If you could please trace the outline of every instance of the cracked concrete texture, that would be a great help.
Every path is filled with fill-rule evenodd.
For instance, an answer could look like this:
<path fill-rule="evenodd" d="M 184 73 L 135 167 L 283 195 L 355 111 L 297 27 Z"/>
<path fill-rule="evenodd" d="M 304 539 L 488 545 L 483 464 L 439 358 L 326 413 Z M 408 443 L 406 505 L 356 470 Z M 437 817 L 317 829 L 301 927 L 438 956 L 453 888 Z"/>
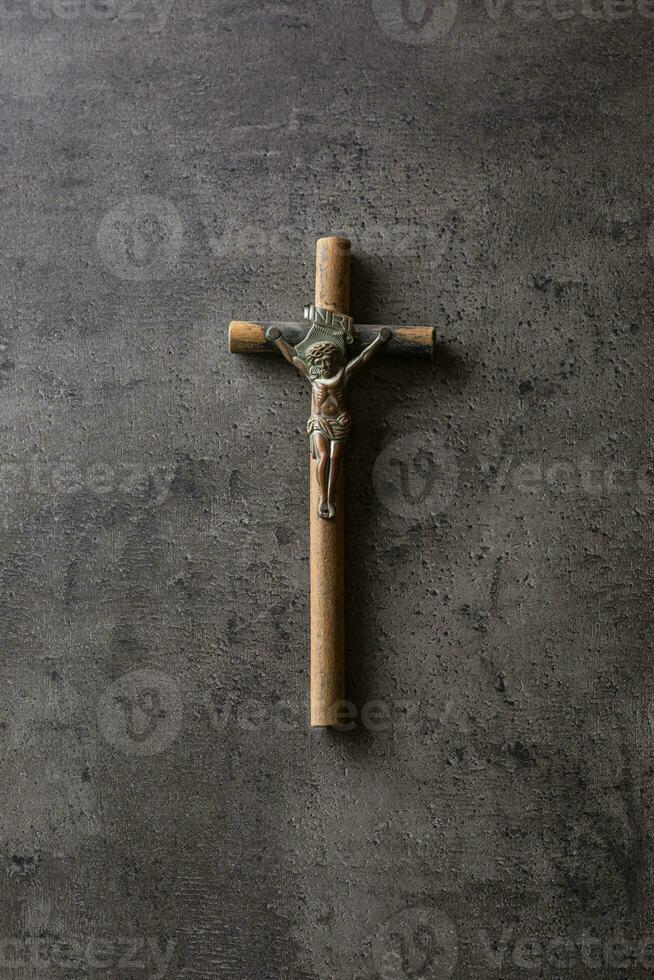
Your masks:
<path fill-rule="evenodd" d="M 652 13 L 646 3 L 565 5 L 368 3 L 116 3 L 105 7 L 45 0 L 5 10 L 2 31 L 3 288 L 0 292 L 0 475 L 2 683 L 0 700 L 4 885 L 0 908 L 0 974 L 25 979 L 49 975 L 301 980 L 552 975 L 651 975 L 652 693 L 650 642 L 654 476 L 651 443 Z M 282 359 L 239 359 L 225 352 L 229 318 L 297 318 L 312 295 L 314 239 L 343 232 L 354 240 L 353 311 L 360 322 L 434 323 L 440 339 L 435 366 L 373 362 L 351 389 L 353 432 L 348 451 L 348 690 L 358 717 L 346 733 L 308 729 L 306 443 L 307 392 Z"/>

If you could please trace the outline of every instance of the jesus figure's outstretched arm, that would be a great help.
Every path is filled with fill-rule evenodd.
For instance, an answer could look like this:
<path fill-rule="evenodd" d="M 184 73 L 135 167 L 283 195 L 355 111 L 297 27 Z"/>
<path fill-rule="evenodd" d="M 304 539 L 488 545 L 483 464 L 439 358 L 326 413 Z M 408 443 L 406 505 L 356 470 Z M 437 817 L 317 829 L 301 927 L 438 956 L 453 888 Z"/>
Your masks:
<path fill-rule="evenodd" d="M 345 371 L 345 378 L 347 379 L 373 357 L 377 351 L 391 336 L 391 331 L 387 328 L 382 328 L 375 339 L 355 358 L 346 364 Z"/>
<path fill-rule="evenodd" d="M 266 332 L 266 338 L 276 345 L 286 359 L 304 376 L 308 376 L 308 369 L 305 363 L 298 357 L 295 354 L 294 348 L 285 341 L 281 336 L 279 329 L 275 327 L 270 327 Z"/>

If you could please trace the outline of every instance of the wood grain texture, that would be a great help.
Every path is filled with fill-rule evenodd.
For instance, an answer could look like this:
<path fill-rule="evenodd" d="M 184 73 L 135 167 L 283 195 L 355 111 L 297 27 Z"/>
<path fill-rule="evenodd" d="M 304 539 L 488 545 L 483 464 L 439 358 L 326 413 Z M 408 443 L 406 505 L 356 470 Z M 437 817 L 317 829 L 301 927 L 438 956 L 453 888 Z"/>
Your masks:
<path fill-rule="evenodd" d="M 424 360 L 431 360 L 434 352 L 435 328 L 431 326 L 410 326 L 396 327 L 387 325 L 364 325 L 355 323 L 357 339 L 353 345 L 350 353 L 355 354 L 363 347 L 368 345 L 384 326 L 392 331 L 392 336 L 379 352 L 378 357 L 405 358 Z M 275 347 L 265 339 L 265 329 L 270 326 L 277 327 L 286 341 L 293 346 L 299 343 L 305 337 L 309 323 L 293 321 L 232 321 L 229 326 L 229 352 L 239 354 L 276 353 Z"/>
<path fill-rule="evenodd" d="M 344 466 L 341 467 L 336 503 L 336 517 L 332 520 L 323 520 L 317 514 L 318 494 L 315 462 L 310 456 L 310 569 L 311 591 L 311 726 L 334 726 L 338 721 L 338 704 L 345 696 L 344 572 Z M 342 237 L 321 238 L 317 243 L 316 266 L 315 305 L 346 313 L 350 312 L 350 242 Z"/>
<path fill-rule="evenodd" d="M 245 354 L 260 353 L 268 353 L 273 351 L 274 347 L 268 343 L 265 337 L 265 326 L 259 323 L 244 321 L 231 321 L 229 325 L 228 338 L 228 348 L 231 353 Z"/>

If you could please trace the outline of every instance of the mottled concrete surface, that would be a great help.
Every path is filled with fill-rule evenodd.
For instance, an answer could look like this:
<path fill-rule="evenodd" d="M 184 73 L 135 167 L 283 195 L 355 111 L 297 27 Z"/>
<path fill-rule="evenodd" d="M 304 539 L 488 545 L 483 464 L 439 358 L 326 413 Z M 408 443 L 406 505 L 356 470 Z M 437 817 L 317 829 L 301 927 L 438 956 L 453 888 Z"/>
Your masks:
<path fill-rule="evenodd" d="M 1 10 L 2 289 L 0 294 L 2 739 L 0 974 L 1 978 L 164 977 L 182 980 L 399 980 L 651 976 L 654 963 L 652 904 L 652 747 L 654 712 L 650 638 L 654 488 L 650 419 L 652 403 L 653 35 L 654 5 L 608 0 L 503 0 L 414 8 L 411 2 L 135 0 L 11 0 Z M 360 322 L 435 323 L 441 340 L 435 367 L 376 362 L 356 381 L 348 471 L 349 690 L 358 718 L 348 733 L 310 732 L 308 724 L 305 389 L 282 359 L 247 360 L 226 354 L 226 325 L 231 317 L 294 318 L 312 297 L 313 240 L 328 232 L 350 233 L 356 248 L 354 311 Z"/>

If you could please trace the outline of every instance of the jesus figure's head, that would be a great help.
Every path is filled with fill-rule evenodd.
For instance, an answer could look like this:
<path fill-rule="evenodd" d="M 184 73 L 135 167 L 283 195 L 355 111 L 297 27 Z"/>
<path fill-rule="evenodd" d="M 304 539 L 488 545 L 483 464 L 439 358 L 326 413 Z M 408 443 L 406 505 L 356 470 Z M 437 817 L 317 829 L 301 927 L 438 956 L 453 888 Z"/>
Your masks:
<path fill-rule="evenodd" d="M 335 345 L 329 342 L 320 342 L 310 346 L 306 352 L 306 359 L 310 366 L 310 375 L 313 379 L 321 377 L 326 378 L 333 376 L 338 369 L 340 357 L 340 351 Z"/>

